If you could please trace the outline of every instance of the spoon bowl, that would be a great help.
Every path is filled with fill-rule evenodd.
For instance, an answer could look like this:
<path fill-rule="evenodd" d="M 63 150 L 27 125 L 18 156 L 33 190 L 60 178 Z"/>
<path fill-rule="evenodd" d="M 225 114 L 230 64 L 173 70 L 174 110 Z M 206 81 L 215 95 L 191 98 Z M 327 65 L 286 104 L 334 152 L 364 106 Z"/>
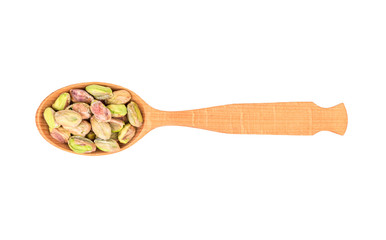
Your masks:
<path fill-rule="evenodd" d="M 43 115 L 45 108 L 50 107 L 55 101 L 60 94 L 64 92 L 69 92 L 70 89 L 84 89 L 86 86 L 94 84 L 102 85 L 108 87 L 110 87 L 113 91 L 118 90 L 126 90 L 130 92 L 133 101 L 137 103 L 141 111 L 143 118 L 143 125 L 136 129 L 136 134 L 130 142 L 126 144 L 120 144 L 121 149 L 118 152 L 126 149 L 131 146 L 135 143 L 150 131 L 149 127 L 146 120 L 146 113 L 153 109 L 136 94 L 132 91 L 126 88 L 116 85 L 108 83 L 100 82 L 86 82 L 84 83 L 79 83 L 67 86 L 59 89 L 55 91 L 45 98 L 40 105 L 37 110 L 35 118 L 36 124 L 38 129 L 40 133 L 46 141 L 58 148 L 63 150 L 69 152 L 82 155 L 94 156 L 111 154 L 111 152 L 104 152 L 98 149 L 94 152 L 85 154 L 76 153 L 72 151 L 66 143 L 59 143 L 58 141 L 51 137 L 48 126 L 44 119 Z"/>
<path fill-rule="evenodd" d="M 130 92 L 133 101 L 137 103 L 141 111 L 143 118 L 143 125 L 136 129 L 136 133 L 132 140 L 126 144 L 120 144 L 120 151 L 127 149 L 138 141 L 153 129 L 163 126 L 181 126 L 190 127 L 231 134 L 255 134 L 278 135 L 313 135 L 321 131 L 329 131 L 343 136 L 347 127 L 348 119 L 346 109 L 343 103 L 337 105 L 329 108 L 323 108 L 312 102 L 294 102 L 260 103 L 232 104 L 192 110 L 180 111 L 163 111 L 153 108 L 132 91 L 126 88 L 113 84 L 101 82 L 87 82 L 70 85 L 57 90 L 44 99 L 37 110 L 35 119 L 37 127 L 41 135 L 51 144 L 58 148 L 68 152 L 75 153 L 69 148 L 67 144 L 61 143 L 52 138 L 49 132 L 48 126 L 44 120 L 43 113 L 46 107 L 50 107 L 61 93 L 66 92 L 73 88 L 83 89 L 89 85 L 95 84 L 109 87 L 113 90 L 126 90 Z M 94 152 L 79 155 L 95 156 L 111 154 L 117 152 L 103 152 L 98 149 Z"/>

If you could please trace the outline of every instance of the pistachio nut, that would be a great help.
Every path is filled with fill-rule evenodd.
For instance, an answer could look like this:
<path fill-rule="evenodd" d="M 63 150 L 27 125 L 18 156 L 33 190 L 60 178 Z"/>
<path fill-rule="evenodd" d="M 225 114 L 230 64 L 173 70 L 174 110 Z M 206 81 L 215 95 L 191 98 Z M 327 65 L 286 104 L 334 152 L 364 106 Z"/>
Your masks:
<path fill-rule="evenodd" d="M 110 138 L 111 134 L 111 128 L 109 123 L 105 122 L 101 122 L 96 119 L 96 116 L 92 116 L 90 120 L 92 128 L 92 130 L 98 138 L 105 139 L 105 140 Z"/>
<path fill-rule="evenodd" d="M 82 119 L 89 119 L 91 117 L 91 113 L 90 106 L 88 104 L 84 103 L 75 103 L 71 105 L 70 105 L 65 109 L 68 110 L 73 110 L 77 112 L 81 115 Z"/>
<path fill-rule="evenodd" d="M 112 118 L 109 123 L 111 127 L 112 132 L 115 133 L 113 132 L 118 132 L 122 129 L 125 124 L 122 120 L 114 118 Z"/>
<path fill-rule="evenodd" d="M 71 136 L 68 141 L 68 145 L 70 148 L 72 150 L 77 153 L 88 153 L 93 152 L 96 150 L 96 146 L 95 145 L 91 140 L 84 137 L 78 136 Z"/>
<path fill-rule="evenodd" d="M 94 132 L 92 131 L 90 131 L 86 136 L 87 138 L 93 141 L 94 139 L 95 141 L 96 136 Z"/>
<path fill-rule="evenodd" d="M 95 99 L 86 91 L 82 89 L 72 89 L 68 92 L 70 92 L 72 102 L 77 103 L 77 102 L 81 102 L 89 104 Z"/>
<path fill-rule="evenodd" d="M 63 128 L 67 130 L 72 134 L 76 136 L 80 136 L 84 137 L 89 133 L 91 129 L 91 125 L 88 121 L 84 120 L 82 120 L 80 124 L 78 126 L 74 127 L 63 126 Z"/>
<path fill-rule="evenodd" d="M 94 142 L 97 148 L 101 150 L 101 151 L 108 152 L 115 152 L 120 150 L 120 147 L 116 140 L 110 139 L 105 140 L 97 138 Z"/>
<path fill-rule="evenodd" d="M 127 106 L 128 115 L 128 119 L 130 124 L 136 127 L 141 127 L 143 122 L 143 120 L 141 112 L 138 106 L 135 102 L 131 101 Z"/>
<path fill-rule="evenodd" d="M 72 110 L 62 110 L 57 112 L 56 112 L 54 116 L 57 123 L 63 126 L 70 127 L 75 127 L 79 125 L 82 120 L 82 119 L 81 115 L 77 112 Z"/>
<path fill-rule="evenodd" d="M 136 131 L 136 130 L 132 125 L 128 124 L 127 123 L 119 133 L 118 136 L 119 143 L 120 142 L 124 144 L 128 143 L 134 136 Z"/>
<path fill-rule="evenodd" d="M 53 109 L 57 111 L 62 110 L 64 110 L 70 103 L 70 94 L 66 92 L 64 93 L 63 93 L 57 98 L 52 106 Z"/>
<path fill-rule="evenodd" d="M 124 104 L 128 103 L 131 99 L 131 95 L 128 91 L 124 90 L 118 90 L 113 92 L 113 96 L 111 98 L 107 99 L 106 100 L 106 104 Z"/>
<path fill-rule="evenodd" d="M 57 127 L 59 128 L 54 128 L 50 129 L 50 133 L 51 137 L 52 137 L 56 140 L 61 143 L 67 143 L 68 141 L 68 140 L 71 136 L 70 132 L 62 127 Z"/>
<path fill-rule="evenodd" d="M 117 119 L 121 120 L 125 123 L 128 123 L 128 119 L 126 114 L 125 116 L 119 117 L 114 118 Z"/>
<path fill-rule="evenodd" d="M 97 119 L 98 121 L 103 122 L 107 122 L 111 120 L 111 113 L 109 109 L 105 107 L 105 106 L 101 101 L 95 100 L 91 102 L 90 109 L 91 111 Z"/>
<path fill-rule="evenodd" d="M 104 100 L 112 97 L 113 95 L 111 88 L 99 85 L 90 85 L 85 88 L 87 92 L 91 94 L 95 99 L 100 100 Z"/>
<path fill-rule="evenodd" d="M 122 117 L 126 115 L 127 113 L 127 109 L 125 105 L 121 104 L 115 105 L 117 104 L 112 104 L 107 106 L 107 108 L 110 110 L 112 118 L 113 117 Z"/>
<path fill-rule="evenodd" d="M 114 139 L 114 140 L 118 141 L 118 132 L 112 132 L 111 137 L 110 135 L 110 139 Z"/>
<path fill-rule="evenodd" d="M 55 120 L 55 118 L 54 116 L 55 112 L 51 107 L 47 107 L 44 111 L 43 115 L 46 122 L 50 129 L 51 128 L 56 128 L 60 127 L 60 123 L 59 125 Z"/>

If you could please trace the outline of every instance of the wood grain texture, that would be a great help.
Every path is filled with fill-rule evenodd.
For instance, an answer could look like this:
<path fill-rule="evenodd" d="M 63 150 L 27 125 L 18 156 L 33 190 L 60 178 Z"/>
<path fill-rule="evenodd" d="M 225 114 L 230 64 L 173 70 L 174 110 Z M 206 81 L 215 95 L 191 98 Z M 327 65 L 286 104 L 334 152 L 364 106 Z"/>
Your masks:
<path fill-rule="evenodd" d="M 320 131 L 330 131 L 342 135 L 345 133 L 347 125 L 347 114 L 343 103 L 330 108 L 322 108 L 311 102 L 286 102 L 284 103 L 266 103 L 234 104 L 186 111 L 166 112 L 157 112 L 157 115 L 152 115 L 154 125 L 162 126 L 166 125 L 185 126 L 232 134 L 258 134 L 281 135 L 313 135 Z"/>
<path fill-rule="evenodd" d="M 153 129 L 162 126 L 183 126 L 197 128 L 224 133 L 237 134 L 258 134 L 281 135 L 313 135 L 320 131 L 330 131 L 342 135 L 345 133 L 347 126 L 347 113 L 344 104 L 342 103 L 330 108 L 322 108 L 311 102 L 266 103 L 234 104 L 184 111 L 163 111 L 155 109 L 150 106 L 131 90 L 117 85 L 101 82 L 85 82 L 71 85 L 60 89 L 50 94 L 47 98 L 43 100 L 36 113 L 36 124 L 39 131 L 43 138 L 53 145 L 65 151 L 73 153 L 66 144 L 59 143 L 50 136 L 48 127 L 43 117 L 44 109 L 52 104 L 61 93 L 66 92 L 73 88 L 84 88 L 88 85 L 93 84 L 98 84 L 110 87 L 114 90 L 125 89 L 131 93 L 133 101 L 137 102 L 142 112 L 144 122 L 142 127 L 137 129 L 136 135 L 127 145 L 121 145 L 121 151 L 131 146 Z M 82 155 L 94 156 L 112 154 L 98 150 L 95 153 L 81 154 Z"/>

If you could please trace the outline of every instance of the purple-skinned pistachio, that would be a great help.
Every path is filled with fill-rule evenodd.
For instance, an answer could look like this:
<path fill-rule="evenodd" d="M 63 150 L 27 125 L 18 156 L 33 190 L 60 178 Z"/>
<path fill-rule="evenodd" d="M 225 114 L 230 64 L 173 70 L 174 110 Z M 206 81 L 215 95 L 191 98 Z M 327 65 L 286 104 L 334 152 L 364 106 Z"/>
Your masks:
<path fill-rule="evenodd" d="M 100 122 L 108 122 L 110 121 L 112 116 L 110 111 L 101 101 L 95 100 L 91 102 L 90 109 L 92 113 L 93 113 L 96 119 Z"/>
<path fill-rule="evenodd" d="M 54 128 L 50 129 L 50 135 L 57 141 L 61 143 L 67 143 L 71 135 L 70 132 L 62 127 L 58 127 L 60 128 Z"/>
<path fill-rule="evenodd" d="M 72 89 L 68 92 L 70 92 L 72 102 L 77 103 L 77 102 L 81 102 L 89 104 L 95 99 L 86 91 L 82 89 Z"/>
<path fill-rule="evenodd" d="M 91 112 L 89 104 L 83 103 L 78 102 L 80 103 L 75 103 L 67 107 L 66 110 L 73 110 L 77 112 L 81 115 L 82 119 L 89 119 L 91 116 Z"/>

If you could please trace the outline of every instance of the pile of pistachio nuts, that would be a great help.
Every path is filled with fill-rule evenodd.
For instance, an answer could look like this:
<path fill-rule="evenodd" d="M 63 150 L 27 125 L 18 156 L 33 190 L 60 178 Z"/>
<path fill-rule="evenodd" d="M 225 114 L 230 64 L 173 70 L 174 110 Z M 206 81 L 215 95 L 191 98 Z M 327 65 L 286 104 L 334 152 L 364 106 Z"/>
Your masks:
<path fill-rule="evenodd" d="M 90 85 L 83 89 L 72 89 L 68 92 L 62 93 L 55 101 L 51 107 L 47 107 L 44 112 L 44 118 L 49 127 L 50 135 L 56 140 L 61 143 L 67 143 L 70 149 L 77 153 L 90 153 L 96 151 L 96 148 L 106 152 L 115 152 L 120 150 L 120 144 L 127 144 L 134 136 L 137 128 L 142 127 L 143 119 L 138 104 L 131 100 L 131 94 L 125 90 L 120 90 L 112 91 L 111 88 L 99 85 Z"/>

